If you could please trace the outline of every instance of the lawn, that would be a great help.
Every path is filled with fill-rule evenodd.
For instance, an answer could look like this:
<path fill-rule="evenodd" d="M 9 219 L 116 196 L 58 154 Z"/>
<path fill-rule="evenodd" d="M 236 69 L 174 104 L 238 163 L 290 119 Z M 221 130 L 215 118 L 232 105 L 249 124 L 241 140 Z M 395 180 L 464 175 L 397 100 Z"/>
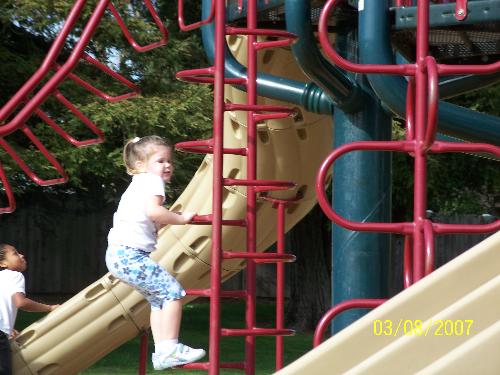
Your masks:
<path fill-rule="evenodd" d="M 139 343 L 141 339 L 137 338 L 126 343 L 96 363 L 80 374 L 104 375 L 115 374 L 137 374 L 139 353 Z M 208 345 L 209 307 L 207 303 L 194 303 L 184 307 L 184 314 L 180 338 L 182 342 L 194 347 L 202 347 L 207 349 Z M 275 367 L 275 339 L 271 337 L 256 337 L 256 375 L 264 375 L 273 374 Z M 300 333 L 290 337 L 285 337 L 284 341 L 285 353 L 284 358 L 285 364 L 290 363 L 312 348 L 312 334 Z M 244 357 L 244 338 L 238 337 L 222 337 L 221 342 L 221 362 L 243 361 Z M 230 303 L 222 306 L 222 327 L 227 328 L 244 328 L 244 305 L 240 303 Z M 273 304 L 259 304 L 257 310 L 257 326 L 262 327 L 272 327 L 274 323 L 275 312 Z M 41 314 L 27 313 L 20 311 L 16 325 L 20 330 L 39 318 Z M 170 369 L 161 372 L 182 375 L 208 374 L 205 371 Z M 221 369 L 220 375 L 242 375 L 244 371 Z M 148 374 L 156 373 L 148 358 Z M 150 338 L 149 351 L 154 350 L 154 346 Z M 207 361 L 209 357 L 205 357 L 202 361 Z"/>

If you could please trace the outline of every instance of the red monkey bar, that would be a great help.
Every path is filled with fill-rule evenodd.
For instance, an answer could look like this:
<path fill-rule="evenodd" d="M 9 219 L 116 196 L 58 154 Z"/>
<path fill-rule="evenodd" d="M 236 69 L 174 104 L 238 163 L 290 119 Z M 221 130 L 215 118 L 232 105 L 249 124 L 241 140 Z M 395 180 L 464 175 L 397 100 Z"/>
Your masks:
<path fill-rule="evenodd" d="M 457 152 L 485 152 L 500 157 L 500 147 L 482 143 L 456 143 L 436 141 L 438 106 L 438 79 L 440 75 L 467 74 L 484 74 L 500 71 L 500 62 L 482 65 L 454 65 L 438 64 L 433 57 L 428 55 L 429 0 L 418 1 L 418 13 L 416 62 L 412 64 L 390 65 L 368 64 L 355 64 L 341 57 L 332 46 L 328 38 L 328 17 L 332 10 L 342 0 L 328 0 L 321 13 L 319 24 L 319 36 L 321 44 L 326 54 L 335 64 L 349 71 L 367 74 L 372 73 L 410 76 L 408 87 L 406 113 L 406 141 L 385 141 L 355 142 L 341 146 L 332 152 L 323 163 L 318 173 L 316 187 L 319 203 L 326 215 L 337 224 L 354 231 L 367 231 L 403 234 L 405 238 L 404 247 L 404 287 L 408 287 L 432 271 L 434 266 L 434 234 L 457 233 L 488 233 L 500 229 L 500 220 L 484 225 L 435 224 L 426 218 L 426 196 L 427 154 L 432 153 Z M 325 187 L 327 171 L 339 157 L 349 151 L 392 151 L 409 153 L 414 159 L 414 213 L 412 222 L 390 223 L 364 223 L 347 220 L 335 212 L 326 196 Z M 412 3 L 405 0 L 399 0 L 396 4 L 403 6 Z M 462 0 L 457 6 L 465 4 Z"/>
<path fill-rule="evenodd" d="M 100 0 L 97 4 L 81 34 L 80 38 L 66 62 L 61 65 L 56 61 L 86 4 L 86 0 L 77 0 L 71 9 L 63 26 L 53 43 L 40 67 L 0 110 L 0 144 L 4 149 L 30 178 L 38 184 L 47 185 L 64 182 L 68 179 L 62 167 L 34 135 L 25 123 L 34 113 L 61 136 L 69 142 L 78 147 L 99 143 L 104 140 L 103 134 L 94 123 L 76 108 L 58 89 L 63 81 L 68 78 L 92 93 L 113 103 L 139 94 L 139 88 L 134 84 L 84 52 L 106 9 L 109 9 L 117 21 L 126 38 L 137 51 L 144 52 L 165 44 L 168 40 L 168 33 L 152 5 L 150 0 L 143 0 L 161 34 L 160 40 L 145 46 L 139 46 L 132 36 L 116 9 L 110 0 Z M 19 130 L 24 132 L 45 158 L 54 167 L 61 177 L 44 181 L 34 173 L 9 145 L 5 139 L 10 134 Z M 65 131 L 41 109 L 41 106 L 50 95 L 62 104 L 88 128 L 97 137 L 84 140 L 76 140 Z M 133 91 L 113 97 L 101 91 L 71 72 L 81 60 L 84 60 Z M 4 170 L 0 166 L 0 179 L 6 192 L 8 202 L 8 206 L 0 209 L 0 213 L 12 212 L 15 207 L 15 199 Z M 46 77 L 48 79 L 35 94 L 34 91 Z M 48 78 L 53 70 L 56 71 L 52 77 Z M 12 115 L 19 106 L 19 111 Z"/>

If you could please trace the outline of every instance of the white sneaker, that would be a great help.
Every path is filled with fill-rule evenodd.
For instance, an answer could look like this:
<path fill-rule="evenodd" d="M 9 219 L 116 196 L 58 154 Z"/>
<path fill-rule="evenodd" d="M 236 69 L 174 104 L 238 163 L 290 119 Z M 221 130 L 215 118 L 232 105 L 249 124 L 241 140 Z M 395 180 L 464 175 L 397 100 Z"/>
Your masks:
<path fill-rule="evenodd" d="M 171 352 L 167 353 L 153 353 L 152 358 L 153 366 L 155 370 L 161 370 L 194 362 L 204 357 L 206 353 L 204 349 L 194 349 L 186 345 L 178 343 Z"/>

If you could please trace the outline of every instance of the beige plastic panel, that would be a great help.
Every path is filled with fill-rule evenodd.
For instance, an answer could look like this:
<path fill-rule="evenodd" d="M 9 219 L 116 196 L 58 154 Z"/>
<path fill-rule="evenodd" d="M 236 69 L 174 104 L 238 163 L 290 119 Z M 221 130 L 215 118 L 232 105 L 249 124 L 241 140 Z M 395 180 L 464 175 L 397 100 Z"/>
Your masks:
<path fill-rule="evenodd" d="M 16 374 L 74 374 L 88 367 L 100 358 L 137 335 L 149 325 L 149 306 L 139 293 L 107 274 L 43 319 L 24 330 L 18 340 L 19 344 L 13 343 L 14 359 L 14 370 Z M 299 221 L 316 203 L 314 192 L 315 174 L 321 162 L 330 150 L 332 143 L 332 116 L 319 116 L 297 108 L 301 115 L 296 118 L 269 121 L 258 125 L 258 178 L 273 180 L 289 180 L 297 183 L 297 187 L 289 191 L 272 193 L 274 197 L 293 198 L 299 190 L 305 199 L 287 209 L 287 231 Z M 166 226 L 160 233 L 158 245 L 152 257 L 173 274 L 186 289 L 209 287 L 210 271 L 211 225 Z M 212 156 L 208 154 L 181 196 L 172 206 L 173 211 L 192 211 L 202 215 L 211 213 L 212 167 Z M 289 51 L 281 49 L 270 53 L 266 52 L 261 56 L 260 69 L 273 74 L 298 80 L 306 80 L 295 64 Z M 260 200 L 258 204 L 257 246 L 260 251 L 265 250 L 276 241 L 276 210 L 267 202 Z M 244 147 L 246 136 L 246 114 L 242 112 L 229 112 L 225 114 L 224 137 L 226 147 Z M 246 188 L 232 187 L 224 191 L 223 213 L 225 219 L 241 219 L 245 217 L 246 201 Z M 223 249 L 228 250 L 245 250 L 245 229 L 225 226 L 223 230 Z M 246 178 L 246 158 L 229 154 L 224 161 L 225 177 Z M 246 266 L 243 260 L 231 260 L 223 263 L 223 281 L 228 279 Z M 244 102 L 246 94 L 227 85 L 226 95 L 227 101 Z M 244 58 L 245 43 L 236 38 L 230 38 L 230 48 L 236 51 L 240 60 Z M 276 104 L 287 104 L 260 98 L 259 103 Z"/>
<path fill-rule="evenodd" d="M 500 344 L 500 271 L 500 232 L 498 232 L 385 303 L 282 370 L 276 373 L 280 375 L 303 374 L 313 375 L 336 374 L 451 374 L 499 374 L 500 358 L 497 351 Z M 404 329 L 400 329 L 397 335 L 387 336 L 374 334 L 374 321 L 393 321 L 394 333 L 400 321 L 410 321 L 421 320 L 426 334 L 404 334 Z M 466 320 L 473 320 L 469 335 L 456 330 L 439 329 L 440 321 L 448 321 L 459 326 Z"/>

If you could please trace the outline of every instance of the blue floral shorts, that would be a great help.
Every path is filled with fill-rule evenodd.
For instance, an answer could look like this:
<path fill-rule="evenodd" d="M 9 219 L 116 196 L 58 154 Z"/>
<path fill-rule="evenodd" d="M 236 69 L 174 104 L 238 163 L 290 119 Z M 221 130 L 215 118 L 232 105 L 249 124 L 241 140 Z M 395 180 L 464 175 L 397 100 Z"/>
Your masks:
<path fill-rule="evenodd" d="M 139 249 L 125 246 L 111 246 L 107 248 L 106 257 L 106 264 L 111 274 L 138 290 L 149 302 L 152 310 L 160 310 L 170 301 L 183 298 L 186 294 L 183 288 L 177 280 L 169 273 L 149 257 L 149 253 Z"/>

